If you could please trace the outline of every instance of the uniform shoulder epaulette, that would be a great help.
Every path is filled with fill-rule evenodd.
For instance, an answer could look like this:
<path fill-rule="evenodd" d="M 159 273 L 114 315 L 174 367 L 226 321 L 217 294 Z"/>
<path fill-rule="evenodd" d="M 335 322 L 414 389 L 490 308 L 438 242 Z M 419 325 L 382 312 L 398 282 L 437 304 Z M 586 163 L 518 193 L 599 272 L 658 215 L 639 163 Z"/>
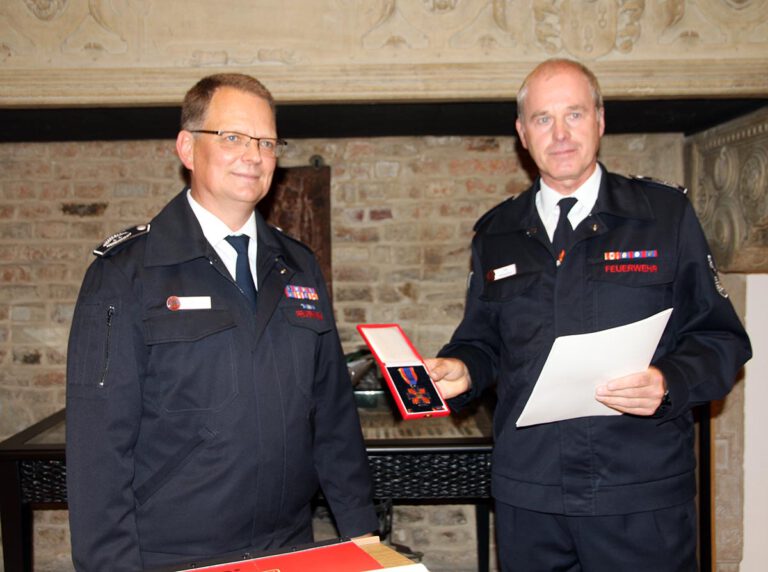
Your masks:
<path fill-rule="evenodd" d="M 678 185 L 661 180 L 650 177 L 639 175 L 630 175 L 630 179 L 642 182 L 649 183 L 654 185 L 671 189 L 675 190 L 684 194 L 687 194 L 688 190 L 686 187 Z"/>
<path fill-rule="evenodd" d="M 500 209 L 506 205 L 510 202 L 515 200 L 521 195 L 517 194 L 501 202 L 493 207 L 482 215 L 475 223 L 473 230 L 476 232 L 490 220 L 496 213 Z"/>
<path fill-rule="evenodd" d="M 268 223 L 269 227 L 277 231 L 282 236 L 288 239 L 312 253 L 314 252 L 311 247 L 297 238 L 289 234 L 282 228 L 274 224 Z"/>
<path fill-rule="evenodd" d="M 112 235 L 107 238 L 100 246 L 93 250 L 93 254 L 102 257 L 107 256 L 114 252 L 117 247 L 123 245 L 129 241 L 143 235 L 149 233 L 151 224 L 147 223 L 128 228 Z"/>

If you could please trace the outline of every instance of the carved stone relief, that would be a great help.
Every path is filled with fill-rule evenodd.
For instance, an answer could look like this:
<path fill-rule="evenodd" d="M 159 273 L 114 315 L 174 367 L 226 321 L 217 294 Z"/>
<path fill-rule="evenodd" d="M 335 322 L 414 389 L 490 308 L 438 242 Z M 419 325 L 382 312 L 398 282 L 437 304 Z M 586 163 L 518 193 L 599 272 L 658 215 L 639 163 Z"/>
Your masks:
<path fill-rule="evenodd" d="M 206 71 L 241 70 L 261 78 L 281 102 L 396 100 L 510 99 L 527 73 L 541 60 L 554 56 L 584 59 L 597 73 L 607 97 L 765 96 L 768 92 L 768 0 L 290 0 L 228 0 L 216 6 L 215 17 L 211 15 L 211 0 L 2 0 L 0 8 L 0 106 L 59 105 L 143 105 L 176 103 L 188 87 Z"/>
<path fill-rule="evenodd" d="M 18 58 L 30 58 L 50 62 L 62 56 L 70 63 L 93 61 L 106 56 L 126 54 L 130 47 L 125 38 L 125 27 L 136 23 L 135 19 L 128 18 L 130 0 L 37 0 L 15 0 L 3 3 L 0 9 L 0 45 L 7 54 L 5 62 Z"/>
<path fill-rule="evenodd" d="M 31 13 L 40 20 L 51 20 L 60 14 L 66 5 L 66 0 L 24 0 L 24 3 Z"/>
<path fill-rule="evenodd" d="M 697 0 L 704 12 L 713 18 L 725 24 L 734 24 L 745 29 L 749 29 L 754 28 L 757 23 L 764 22 L 768 11 L 768 0 Z"/>
<path fill-rule="evenodd" d="M 574 58 L 593 59 L 607 54 L 615 49 L 622 53 L 630 52 L 640 35 L 640 19 L 645 9 L 645 0 L 591 0 L 584 2 L 573 0 L 562 0 L 553 2 L 549 0 L 535 0 L 533 6 L 536 23 L 536 40 L 549 54 L 555 54 L 564 50 Z"/>
<path fill-rule="evenodd" d="M 709 239 L 711 247 L 721 269 L 732 272 L 768 272 L 768 108 L 764 108 L 752 114 L 693 136 L 687 141 L 688 167 L 688 179 L 691 192 L 691 199 Z"/>
<path fill-rule="evenodd" d="M 424 0 L 417 2 L 406 0 L 388 0 L 382 5 L 380 19 L 362 36 L 362 46 L 369 50 L 404 47 L 412 49 L 445 48 L 481 48 L 485 53 L 497 47 L 512 47 L 515 43 L 508 18 L 510 0 L 492 0 L 481 3 L 464 0 Z"/>
<path fill-rule="evenodd" d="M 726 34 L 714 24 L 708 20 L 696 4 L 689 5 L 685 0 L 664 0 L 659 4 L 660 17 L 662 25 L 659 41 L 660 44 L 677 43 L 681 45 L 694 46 L 701 44 L 723 44 L 727 39 Z"/>
<path fill-rule="evenodd" d="M 693 3 L 682 0 L 664 0 L 659 7 L 663 15 L 664 28 L 659 43 L 678 42 L 693 45 L 698 44 L 746 43 L 758 41 L 766 35 L 760 35 L 768 19 L 768 0 L 697 0 Z"/>

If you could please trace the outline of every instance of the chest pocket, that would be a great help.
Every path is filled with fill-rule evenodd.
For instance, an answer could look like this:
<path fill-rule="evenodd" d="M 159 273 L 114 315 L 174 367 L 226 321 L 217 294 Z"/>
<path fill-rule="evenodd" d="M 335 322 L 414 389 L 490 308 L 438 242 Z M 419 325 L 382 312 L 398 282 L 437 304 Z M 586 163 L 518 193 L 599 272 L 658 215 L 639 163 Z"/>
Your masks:
<path fill-rule="evenodd" d="M 326 334 L 331 331 L 331 318 L 321 304 L 302 304 L 289 301 L 279 309 L 284 319 L 281 330 L 283 334 L 279 341 L 280 347 L 281 362 L 278 367 L 282 377 L 293 380 L 300 393 L 308 400 L 312 397 L 312 386 L 316 378 L 317 356 L 317 350 L 322 335 Z"/>
<path fill-rule="evenodd" d="M 535 273 L 520 274 L 494 281 L 486 281 L 483 288 L 481 299 L 491 302 L 501 302 L 510 301 L 525 295 L 528 290 L 536 283 L 540 275 L 540 271 Z"/>
<path fill-rule="evenodd" d="M 330 331 L 331 327 L 330 322 L 327 315 L 319 305 L 313 305 L 310 307 L 303 307 L 297 304 L 290 304 L 281 308 L 284 316 L 289 325 L 316 333 L 320 334 Z M 301 329 L 293 334 L 301 335 Z"/>
<path fill-rule="evenodd" d="M 602 328 L 612 327 L 647 317 L 672 306 L 673 298 L 672 289 L 675 271 L 675 260 L 670 257 L 609 260 L 594 258 L 588 261 L 587 277 L 590 282 L 594 305 L 597 315 L 597 327 Z"/>
<path fill-rule="evenodd" d="M 146 392 L 156 394 L 166 412 L 193 412 L 212 411 L 222 408 L 238 394 L 234 335 L 236 323 L 229 310 L 202 310 L 180 312 L 146 318 L 144 322 L 146 343 L 149 351 Z"/>
<path fill-rule="evenodd" d="M 673 281 L 674 273 L 673 260 L 669 257 L 658 257 L 656 258 L 647 258 L 615 260 L 591 259 L 589 263 L 589 279 L 593 281 L 604 282 L 631 287 L 643 287 L 669 283 Z"/>
<path fill-rule="evenodd" d="M 494 280 L 489 279 L 487 275 L 483 277 L 483 288 L 480 298 L 485 301 L 494 302 L 503 302 L 513 300 L 530 294 L 529 290 L 538 282 L 541 280 L 542 270 L 539 266 L 531 261 L 526 261 L 525 265 L 518 265 L 516 273 L 510 276 Z M 502 268 L 506 266 L 504 263 L 500 265 L 493 265 L 492 268 Z"/>
<path fill-rule="evenodd" d="M 542 300 L 542 283 L 547 279 L 543 270 L 529 267 L 512 276 L 496 280 L 484 280 L 479 298 L 488 304 L 497 322 L 498 331 L 505 344 L 520 349 L 515 352 L 514 359 L 524 359 L 531 353 L 539 351 L 540 335 L 542 328 L 542 315 L 546 313 Z"/>

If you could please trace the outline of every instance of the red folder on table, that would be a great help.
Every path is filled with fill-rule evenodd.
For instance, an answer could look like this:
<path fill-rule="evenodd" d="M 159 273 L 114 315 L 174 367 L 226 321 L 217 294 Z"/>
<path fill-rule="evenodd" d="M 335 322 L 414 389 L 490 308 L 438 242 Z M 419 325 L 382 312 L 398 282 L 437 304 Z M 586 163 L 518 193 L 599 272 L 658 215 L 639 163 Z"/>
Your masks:
<path fill-rule="evenodd" d="M 398 324 L 358 324 L 357 329 L 370 348 L 378 364 L 403 419 L 445 416 L 449 415 L 450 411 L 429 375 L 421 357 Z"/>

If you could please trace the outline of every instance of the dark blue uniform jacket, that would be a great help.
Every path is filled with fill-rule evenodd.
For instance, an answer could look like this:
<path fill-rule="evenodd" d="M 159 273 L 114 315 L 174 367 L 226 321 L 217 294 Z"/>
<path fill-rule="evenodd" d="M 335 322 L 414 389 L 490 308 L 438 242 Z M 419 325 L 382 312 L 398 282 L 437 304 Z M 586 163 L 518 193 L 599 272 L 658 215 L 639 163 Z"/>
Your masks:
<path fill-rule="evenodd" d="M 450 343 L 439 354 L 460 359 L 468 366 L 473 383 L 472 391 L 453 400 L 452 407 L 459 407 L 496 382 L 499 403 L 494 418 L 493 496 L 506 503 L 531 510 L 568 515 L 612 515 L 657 509 L 689 501 L 695 494 L 692 406 L 724 397 L 732 387 L 740 367 L 752 356 L 749 341 L 718 279 L 704 235 L 687 197 L 676 189 L 646 181 L 632 180 L 604 171 L 597 201 L 591 214 L 575 230 L 577 243 L 559 267 L 534 203 L 538 182 L 528 191 L 497 206 L 478 222 L 472 248 L 472 268 L 465 314 Z M 674 310 L 651 363 L 665 375 L 672 406 L 658 417 L 594 416 L 516 429 L 515 423 L 531 393 L 556 337 L 593 332 L 638 321 L 670 307 Z M 517 274 L 492 282 L 486 273 L 515 263 Z M 645 251 L 643 258 L 615 259 L 615 253 Z"/>
<path fill-rule="evenodd" d="M 132 570 L 244 549 L 267 549 L 311 541 L 310 500 L 321 485 L 343 535 L 356 535 L 377 529 L 368 465 L 352 390 L 334 323 L 330 301 L 316 259 L 306 247 L 269 227 L 257 213 L 259 305 L 255 318 L 245 298 L 205 238 L 183 191 L 151 223 L 151 232 L 131 239 L 93 262 L 86 275 L 76 307 L 69 344 L 67 394 L 67 469 L 73 555 L 78 570 L 112 571 Z M 210 309 L 170 311 L 166 304 L 169 296 L 210 296 Z M 286 294 L 287 285 L 309 287 L 318 295 L 304 299 Z"/>

